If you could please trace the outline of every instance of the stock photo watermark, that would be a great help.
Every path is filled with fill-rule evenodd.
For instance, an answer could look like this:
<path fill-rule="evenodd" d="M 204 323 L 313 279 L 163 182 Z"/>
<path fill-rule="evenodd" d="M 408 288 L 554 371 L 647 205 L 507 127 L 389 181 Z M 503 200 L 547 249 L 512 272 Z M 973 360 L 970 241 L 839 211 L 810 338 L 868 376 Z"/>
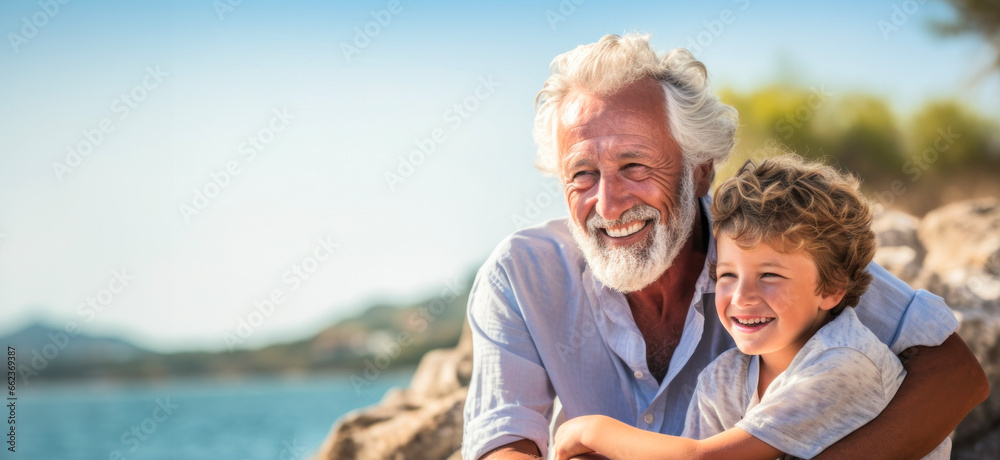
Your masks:
<path fill-rule="evenodd" d="M 239 318 L 233 332 L 224 332 L 222 338 L 230 353 L 234 352 L 237 346 L 241 345 L 275 313 L 276 309 L 287 301 L 288 295 L 298 290 L 302 285 L 304 281 L 309 279 L 340 247 L 340 243 L 335 242 L 332 234 L 318 239 L 310 254 L 288 268 L 282 273 L 281 282 L 288 288 L 273 288 L 263 299 L 252 302 L 253 309 L 244 317 Z"/>
<path fill-rule="evenodd" d="M 928 0 L 906 0 L 899 4 L 893 4 L 891 8 L 891 13 L 888 20 L 882 19 L 878 20 L 876 24 L 885 42 L 889 40 L 889 35 L 900 30 L 902 26 L 906 24 L 911 16 L 917 13 L 918 9 Z"/>
<path fill-rule="evenodd" d="M 241 6 L 244 0 L 213 0 L 212 6 L 219 20 L 224 22 L 226 15 L 227 15 L 235 11 L 236 7 Z"/>
<path fill-rule="evenodd" d="M 428 136 L 414 141 L 415 148 L 405 156 L 401 154 L 397 155 L 397 165 L 395 170 L 384 171 L 384 179 L 390 191 L 396 191 L 397 187 L 413 175 L 417 168 L 424 164 L 435 152 L 439 145 L 447 141 L 447 135 L 445 129 L 440 127 L 432 130 Z M 478 84 L 472 93 L 445 111 L 442 116 L 442 121 L 448 125 L 452 131 L 457 129 L 474 113 L 480 108 L 481 104 L 490 98 L 501 85 L 490 75 L 485 77 L 481 76 L 478 79 Z"/>
<path fill-rule="evenodd" d="M 712 45 L 715 41 L 722 36 L 725 31 L 727 26 L 732 25 L 737 19 L 736 14 L 731 8 L 726 8 L 721 10 L 717 18 L 703 22 L 703 29 L 697 33 L 694 37 L 688 37 L 686 44 L 686 48 L 693 54 L 697 56 Z M 733 4 L 737 5 L 739 11 L 744 11 L 748 9 L 751 4 L 750 0 L 731 0 Z"/>
<path fill-rule="evenodd" d="M 525 204 L 522 211 L 511 215 L 512 224 L 516 230 L 520 230 L 535 223 L 535 219 L 539 217 L 545 209 L 549 208 L 554 203 L 561 203 L 560 197 L 562 197 L 563 192 L 558 183 L 554 181 L 546 181 L 543 187 L 544 190 L 538 193 L 534 197 L 523 200 Z"/>
<path fill-rule="evenodd" d="M 209 173 L 209 179 L 202 186 L 194 188 L 192 197 L 189 203 L 182 203 L 178 205 L 178 209 L 185 223 L 190 223 L 192 218 L 199 215 L 209 207 L 212 201 L 231 185 L 233 179 L 241 173 L 244 166 L 251 162 L 273 142 L 277 134 L 283 132 L 296 117 L 283 108 L 272 110 L 272 116 L 268 123 L 253 135 L 247 137 L 237 148 L 237 159 L 229 160 L 224 167 L 218 170 L 214 170 Z"/>
<path fill-rule="evenodd" d="M 407 320 L 407 330 L 400 331 L 394 336 L 388 337 L 375 346 L 370 346 L 370 350 L 376 355 L 371 359 L 363 359 L 363 372 L 352 374 L 349 379 L 357 395 L 361 395 L 364 388 L 370 385 L 379 378 L 395 359 L 399 357 L 403 349 L 411 345 L 415 335 L 425 332 L 433 322 L 444 313 L 450 302 L 460 295 L 463 291 L 456 280 L 450 280 L 437 296 L 428 306 L 420 308 L 410 314 Z"/>
<path fill-rule="evenodd" d="M 952 126 L 945 128 L 937 128 L 938 135 L 932 143 L 921 152 L 910 157 L 902 166 L 901 170 L 903 174 L 908 176 L 910 184 L 917 182 L 928 169 L 961 138 L 961 134 L 953 131 Z M 899 179 L 894 179 L 886 189 L 878 191 L 874 195 L 875 199 L 882 205 L 887 208 L 895 202 L 896 198 L 906 193 L 908 189 L 905 183 Z"/>
<path fill-rule="evenodd" d="M 293 438 L 290 442 L 286 440 L 281 443 L 282 448 L 279 452 L 278 456 L 278 460 L 296 460 L 304 458 L 308 452 L 306 449 L 299 444 L 297 438 Z M 250 459 L 242 459 L 245 460 L 252 460 Z"/>
<path fill-rule="evenodd" d="M 298 444 L 298 439 L 293 439 L 291 442 L 287 441 L 282 441 L 282 449 L 279 453 L 278 460 L 296 460 L 304 457 L 307 453 L 306 449 Z"/>
<path fill-rule="evenodd" d="M 62 182 L 66 176 L 78 168 L 105 140 L 106 136 L 112 133 L 118 128 L 116 121 L 121 122 L 128 118 L 139 105 L 149 97 L 150 93 L 159 88 L 163 81 L 169 74 L 158 66 L 146 66 L 142 80 L 126 92 L 121 93 L 110 105 L 110 111 L 118 117 L 104 117 L 92 128 L 85 128 L 81 131 L 82 139 L 75 143 L 66 147 L 67 152 L 62 161 L 52 161 L 52 169 L 58 181 Z"/>
<path fill-rule="evenodd" d="M 9 426 L 7 437 L 8 450 L 11 452 L 16 452 L 16 403 L 17 399 L 16 394 L 16 348 L 7 345 L 7 386 L 8 394 L 6 407 L 9 411 L 7 422 Z"/>
<path fill-rule="evenodd" d="M 129 427 L 129 429 L 123 432 L 120 438 L 121 444 L 128 448 L 128 452 L 134 453 L 140 448 L 141 444 L 147 440 L 156 432 L 160 425 L 168 420 L 180 406 L 179 404 L 172 404 L 169 396 L 164 399 L 156 398 L 155 401 L 156 405 L 152 410 L 150 416 Z M 122 460 L 125 458 L 122 450 L 114 450 L 109 453 L 108 460 Z"/>
<path fill-rule="evenodd" d="M 37 2 L 39 9 L 29 16 L 21 16 L 20 29 L 15 32 L 9 32 L 7 36 L 9 42 L 15 54 L 19 53 L 22 46 L 25 45 L 39 34 L 61 10 L 61 5 L 67 5 L 71 0 L 41 0 Z"/>
<path fill-rule="evenodd" d="M 355 33 L 351 42 L 341 42 L 340 47 L 344 59 L 349 63 L 351 62 L 351 57 L 359 54 L 370 45 L 375 38 L 392 22 L 394 16 L 402 12 L 403 8 L 399 0 L 390 0 L 384 9 L 374 10 L 369 11 L 372 19 L 368 21 L 362 26 L 353 28 Z"/>
<path fill-rule="evenodd" d="M 557 350 L 562 359 L 567 359 L 581 348 L 586 341 L 591 341 L 598 334 L 597 329 L 595 324 L 591 322 L 585 322 L 578 327 L 570 330 L 569 343 L 557 343 Z"/>
<path fill-rule="evenodd" d="M 44 371 L 52 361 L 56 359 L 70 344 L 72 339 L 79 335 L 81 331 L 80 326 L 76 321 L 68 321 L 61 331 L 47 333 L 48 343 L 42 346 L 40 350 L 32 347 L 31 358 L 27 365 L 18 365 L 18 372 L 22 382 L 27 385 L 33 377 Z M 98 289 L 96 294 L 89 296 L 83 301 L 78 304 L 76 311 L 84 323 L 88 324 L 95 320 L 98 314 L 102 312 L 114 302 L 115 298 L 119 295 L 136 279 L 124 269 L 116 269 L 111 271 L 111 276 L 105 287 Z"/>
<path fill-rule="evenodd" d="M 585 0 L 561 0 L 555 9 L 550 9 L 546 10 L 545 15 L 551 30 L 556 30 L 558 23 L 564 22 L 577 11 L 577 7 L 585 3 Z"/>
<path fill-rule="evenodd" d="M 818 88 L 812 87 L 805 103 L 796 108 L 793 113 L 786 113 L 784 118 L 779 119 L 775 124 L 775 131 L 782 135 L 783 139 L 788 140 L 792 137 L 795 131 L 803 126 L 803 123 L 808 122 L 813 116 L 833 95 L 822 86 Z"/>

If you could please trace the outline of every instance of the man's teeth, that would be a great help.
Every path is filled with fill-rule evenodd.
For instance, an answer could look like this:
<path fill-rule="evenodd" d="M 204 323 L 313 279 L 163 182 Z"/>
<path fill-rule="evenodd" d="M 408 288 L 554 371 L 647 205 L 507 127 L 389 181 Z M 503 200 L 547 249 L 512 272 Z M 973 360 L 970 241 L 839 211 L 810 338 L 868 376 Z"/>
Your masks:
<path fill-rule="evenodd" d="M 770 322 L 773 318 L 767 318 L 759 317 L 761 318 L 746 319 L 736 318 L 739 323 L 745 325 L 752 325 L 762 323 Z"/>
<path fill-rule="evenodd" d="M 612 228 L 607 228 L 606 231 L 609 236 L 618 238 L 628 236 L 633 234 L 637 232 L 644 226 L 645 222 L 643 221 L 636 221 L 624 227 L 616 229 Z"/>

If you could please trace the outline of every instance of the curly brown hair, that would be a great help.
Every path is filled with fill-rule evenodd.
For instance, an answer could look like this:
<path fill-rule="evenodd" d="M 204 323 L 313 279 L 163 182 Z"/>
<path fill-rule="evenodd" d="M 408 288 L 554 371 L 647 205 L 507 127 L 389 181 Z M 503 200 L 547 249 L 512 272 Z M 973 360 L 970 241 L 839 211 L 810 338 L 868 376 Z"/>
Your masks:
<path fill-rule="evenodd" d="M 843 174 L 824 164 L 806 161 L 797 155 L 783 155 L 765 160 L 758 167 L 749 160 L 735 176 L 722 183 L 716 190 L 711 208 L 714 235 L 726 234 L 743 247 L 754 247 L 763 241 L 781 252 L 792 252 L 803 249 L 813 258 L 818 270 L 817 294 L 828 295 L 844 290 L 845 296 L 830 312 L 835 316 L 847 306 L 855 306 L 873 278 L 866 270 L 876 251 L 876 239 L 871 227 L 873 216 L 871 205 L 859 192 L 859 181 L 854 176 Z"/>

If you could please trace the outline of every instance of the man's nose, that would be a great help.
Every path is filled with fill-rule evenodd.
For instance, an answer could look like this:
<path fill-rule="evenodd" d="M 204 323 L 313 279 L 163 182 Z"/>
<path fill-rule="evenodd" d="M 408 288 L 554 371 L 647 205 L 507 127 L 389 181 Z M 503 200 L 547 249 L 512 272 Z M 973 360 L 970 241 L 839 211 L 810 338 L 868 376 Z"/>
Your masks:
<path fill-rule="evenodd" d="M 627 191 L 623 180 L 615 175 L 601 175 L 598 187 L 596 209 L 597 213 L 606 220 L 618 220 L 624 212 L 634 206 L 634 199 Z"/>

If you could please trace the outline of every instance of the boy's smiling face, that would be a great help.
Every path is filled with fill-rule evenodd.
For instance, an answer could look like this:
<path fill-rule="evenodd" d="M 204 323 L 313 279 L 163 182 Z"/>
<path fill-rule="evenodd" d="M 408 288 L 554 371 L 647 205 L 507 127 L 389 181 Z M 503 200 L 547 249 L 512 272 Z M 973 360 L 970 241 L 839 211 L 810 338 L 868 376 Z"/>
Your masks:
<path fill-rule="evenodd" d="M 719 317 L 741 351 L 749 355 L 760 355 L 768 365 L 784 370 L 805 343 L 830 318 L 828 311 L 839 303 L 844 293 L 825 295 L 817 293 L 818 270 L 814 261 L 804 250 L 787 253 L 779 252 L 764 241 L 753 248 L 744 248 L 723 232 L 717 239 L 718 256 L 717 269 L 716 306 Z"/>

